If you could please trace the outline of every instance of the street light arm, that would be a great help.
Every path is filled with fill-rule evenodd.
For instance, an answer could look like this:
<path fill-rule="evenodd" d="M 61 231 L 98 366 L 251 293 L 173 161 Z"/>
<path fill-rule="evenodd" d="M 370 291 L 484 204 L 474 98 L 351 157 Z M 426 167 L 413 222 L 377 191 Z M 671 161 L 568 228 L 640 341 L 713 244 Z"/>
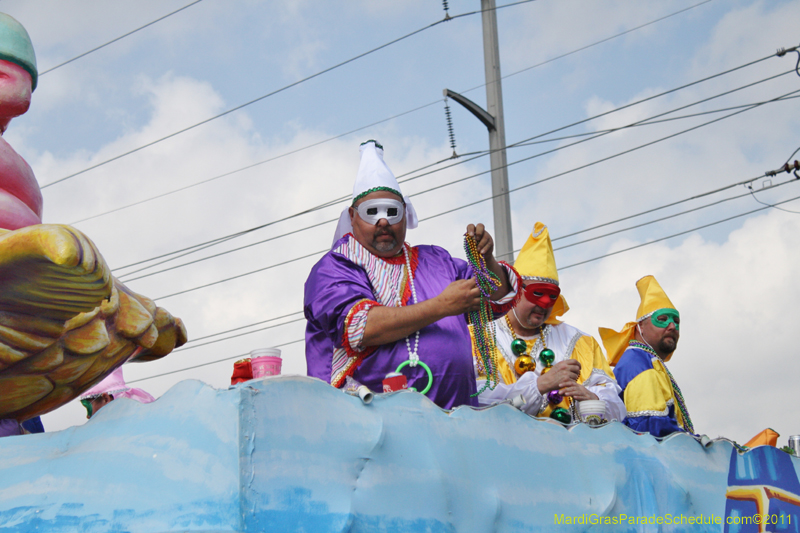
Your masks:
<path fill-rule="evenodd" d="M 444 89 L 443 93 L 445 97 L 451 98 L 460 104 L 464 107 L 484 124 L 490 131 L 496 131 L 495 118 L 482 108 L 467 98 L 448 89 Z"/>

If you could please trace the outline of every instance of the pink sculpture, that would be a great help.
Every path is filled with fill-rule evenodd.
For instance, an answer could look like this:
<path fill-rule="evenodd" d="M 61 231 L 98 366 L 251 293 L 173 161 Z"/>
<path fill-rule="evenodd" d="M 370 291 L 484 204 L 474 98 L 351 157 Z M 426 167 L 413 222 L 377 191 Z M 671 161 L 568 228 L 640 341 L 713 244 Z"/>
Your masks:
<path fill-rule="evenodd" d="M 27 162 L 0 136 L 0 228 L 12 230 L 35 224 L 41 224 L 43 203 L 42 196 L 33 172 Z M 32 90 L 32 78 L 29 72 L 20 66 L 8 60 L 0 60 L 0 135 L 5 133 L 11 119 L 25 113 L 30 106 Z"/>

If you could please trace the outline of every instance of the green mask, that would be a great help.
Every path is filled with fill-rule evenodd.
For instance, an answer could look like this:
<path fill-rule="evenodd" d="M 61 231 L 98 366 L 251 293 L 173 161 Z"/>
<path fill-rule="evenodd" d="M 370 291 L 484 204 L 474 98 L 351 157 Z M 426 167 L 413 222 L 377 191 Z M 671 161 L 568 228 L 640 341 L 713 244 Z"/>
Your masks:
<path fill-rule="evenodd" d="M 678 310 L 667 308 L 663 308 L 653 312 L 651 316 L 651 321 L 653 325 L 659 328 L 667 328 L 670 323 L 675 324 L 675 329 L 679 331 L 680 327 L 679 325 L 680 317 Z M 665 317 L 664 321 L 659 319 Z"/>

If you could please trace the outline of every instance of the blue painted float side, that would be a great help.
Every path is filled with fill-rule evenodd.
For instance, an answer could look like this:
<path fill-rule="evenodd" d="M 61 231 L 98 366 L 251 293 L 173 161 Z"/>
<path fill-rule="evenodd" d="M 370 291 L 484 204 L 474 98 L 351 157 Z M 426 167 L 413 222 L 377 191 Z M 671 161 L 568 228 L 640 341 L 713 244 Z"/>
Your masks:
<path fill-rule="evenodd" d="M 677 435 L 660 442 L 615 423 L 595 430 L 582 425 L 570 429 L 532 418 L 506 405 L 480 410 L 461 408 L 445 413 L 426 398 L 410 391 L 377 396 L 369 406 L 315 379 L 288 376 L 254 381 L 226 390 L 216 390 L 196 381 L 181 382 L 152 405 L 120 400 L 107 405 L 86 425 L 59 432 L 0 439 L 0 531 L 47 531 L 214 532 L 299 531 L 486 532 L 559 531 L 723 531 L 722 524 L 636 524 L 627 520 L 654 517 L 724 517 L 732 508 L 727 497 L 731 467 L 743 457 L 782 468 L 782 487 L 794 495 L 800 461 L 772 448 L 760 448 L 740 457 L 729 442 L 719 441 L 705 447 L 686 435 Z M 621 524 L 601 523 L 622 516 L 629 517 Z"/>
<path fill-rule="evenodd" d="M 198 382 L 183 382 L 171 390 L 157 403 L 145 405 L 125 399 L 112 402 L 85 425 L 57 432 L 0 439 L 0 531 L 86 531 L 241 531 L 241 519 L 237 504 L 239 500 L 238 406 L 240 394 L 217 391 Z"/>

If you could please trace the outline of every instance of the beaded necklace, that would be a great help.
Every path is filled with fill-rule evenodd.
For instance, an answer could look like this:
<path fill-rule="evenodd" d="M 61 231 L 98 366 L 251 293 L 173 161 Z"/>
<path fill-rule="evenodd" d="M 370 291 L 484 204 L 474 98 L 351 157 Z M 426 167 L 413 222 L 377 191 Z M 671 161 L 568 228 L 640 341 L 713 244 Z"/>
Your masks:
<path fill-rule="evenodd" d="M 415 334 L 415 341 L 413 351 L 411 347 L 410 335 L 405 338 L 405 340 L 409 354 L 410 366 L 415 367 L 419 362 L 418 348 L 419 344 L 420 331 L 418 329 Z M 408 280 L 411 290 L 413 305 L 418 303 L 417 295 L 414 282 L 409 253 L 406 245 L 404 243 L 403 248 L 408 276 Z M 397 302 L 398 307 L 402 306 L 402 291 L 398 291 Z"/>
<path fill-rule="evenodd" d="M 514 369 L 518 376 L 536 369 L 536 360 L 527 353 L 527 344 L 525 340 L 518 338 L 507 314 L 505 318 L 510 333 L 514 339 L 511 344 L 511 350 L 517 357 L 514 363 Z M 565 398 L 555 389 L 546 394 L 547 403 L 543 404 L 540 410 L 540 414 L 547 410 L 548 404 L 554 407 L 549 416 L 567 425 L 576 417 L 566 409 L 556 406 L 562 403 Z M 542 349 L 539 355 L 539 361 L 543 364 L 542 375 L 551 369 L 555 359 L 555 353 L 547 347 L 546 337 L 550 327 L 548 324 L 543 324 L 540 329 L 537 343 L 541 341 Z M 574 409 L 574 403 L 568 399 L 570 410 Z M 519 322 L 519 320 L 514 309 L 512 311 Z M 531 355 L 536 347 L 535 343 L 531 351 Z"/>
<path fill-rule="evenodd" d="M 662 364 L 670 380 L 677 406 L 681 413 L 684 423 L 684 428 L 690 433 L 694 433 L 694 429 L 682 393 L 677 383 L 665 364 Z M 634 340 L 630 340 L 629 346 L 643 350 L 662 360 L 651 346 L 648 344 Z"/>
<path fill-rule="evenodd" d="M 531 349 L 531 354 L 527 353 L 527 343 L 522 339 L 518 338 L 508 315 L 506 315 L 505 319 L 510 332 L 514 339 L 511 344 L 511 350 L 517 358 L 515 362 L 515 370 L 520 375 L 528 371 L 535 370 L 536 362 L 532 355 L 533 349 Z M 539 338 L 543 348 L 539 354 L 539 360 L 544 366 L 542 374 L 547 372 L 551 368 L 555 358 L 555 353 L 547 347 L 546 337 L 550 325 L 545 324 L 540 327 Z M 511 310 L 519 322 L 515 309 Z M 520 371 L 517 367 L 519 362 L 520 367 L 525 369 Z M 524 361 L 520 362 L 521 358 Z"/>
<path fill-rule="evenodd" d="M 536 362 L 528 352 L 528 346 L 525 340 L 518 338 L 507 313 L 505 317 L 506 324 L 513 339 L 510 346 L 512 352 L 516 357 L 514 364 L 514 369 L 518 376 L 530 371 L 534 371 L 536 367 Z"/>
<path fill-rule="evenodd" d="M 465 233 L 464 246 L 467 259 L 475 274 L 476 283 L 481 293 L 479 309 L 468 313 L 469 320 L 472 325 L 477 347 L 479 368 L 482 366 L 486 379 L 484 385 L 473 397 L 478 395 L 488 388 L 492 391 L 498 383 L 497 355 L 495 348 L 495 332 L 490 300 L 491 293 L 502 285 L 500 279 L 486 267 L 485 260 L 479 252 L 475 237 Z"/>

